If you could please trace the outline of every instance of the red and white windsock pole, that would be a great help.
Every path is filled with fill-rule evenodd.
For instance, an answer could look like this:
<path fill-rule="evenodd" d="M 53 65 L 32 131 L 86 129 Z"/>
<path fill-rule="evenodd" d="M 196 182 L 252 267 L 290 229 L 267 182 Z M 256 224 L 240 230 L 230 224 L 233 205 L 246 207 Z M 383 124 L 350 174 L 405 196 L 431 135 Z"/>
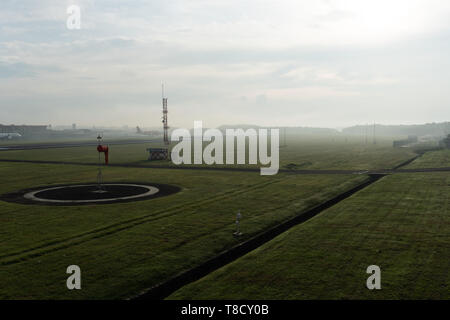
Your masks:
<path fill-rule="evenodd" d="M 104 146 L 99 144 L 97 147 L 97 151 L 99 152 L 99 156 L 100 158 L 100 153 L 104 153 L 105 155 L 105 165 L 108 165 L 108 161 L 109 157 L 108 158 L 109 153 L 109 149 L 108 146 Z"/>
<path fill-rule="evenodd" d="M 102 188 L 103 178 L 102 173 L 101 166 L 102 168 L 101 161 L 101 153 L 105 153 L 105 165 L 108 165 L 109 157 L 109 147 L 101 144 L 102 136 L 99 134 L 97 138 L 98 142 L 97 150 L 98 152 L 98 169 L 97 182 L 98 188 L 101 192 Z"/>

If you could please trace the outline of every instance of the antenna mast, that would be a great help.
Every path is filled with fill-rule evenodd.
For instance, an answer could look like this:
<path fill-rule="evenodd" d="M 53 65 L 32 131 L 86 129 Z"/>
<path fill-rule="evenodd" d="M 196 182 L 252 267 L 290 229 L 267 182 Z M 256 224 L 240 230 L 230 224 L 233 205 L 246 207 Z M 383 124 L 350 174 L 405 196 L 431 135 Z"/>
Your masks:
<path fill-rule="evenodd" d="M 373 144 L 376 144 L 376 134 L 375 132 L 376 128 L 376 124 L 374 121 L 373 128 Z"/>
<path fill-rule="evenodd" d="M 169 145 L 168 130 L 169 129 L 168 124 L 168 118 L 167 101 L 168 99 L 164 97 L 164 84 L 162 84 L 162 96 L 163 114 L 163 118 L 162 123 L 163 121 L 164 137 L 164 143 L 165 145 Z"/>
<path fill-rule="evenodd" d="M 368 128 L 369 124 L 367 123 L 365 126 L 365 143 L 367 146 L 368 138 Z"/>

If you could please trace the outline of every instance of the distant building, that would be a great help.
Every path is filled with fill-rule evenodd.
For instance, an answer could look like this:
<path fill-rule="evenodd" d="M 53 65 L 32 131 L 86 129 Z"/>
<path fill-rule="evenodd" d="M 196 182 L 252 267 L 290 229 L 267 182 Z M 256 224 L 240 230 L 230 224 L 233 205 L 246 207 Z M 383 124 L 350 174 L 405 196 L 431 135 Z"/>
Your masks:
<path fill-rule="evenodd" d="M 148 160 L 150 161 L 161 160 L 169 160 L 169 150 L 166 148 L 148 148 L 147 151 L 149 152 L 149 156 Z"/>
<path fill-rule="evenodd" d="M 138 125 L 136 128 L 136 133 L 139 134 L 151 136 L 161 136 L 162 133 L 160 131 L 156 130 L 142 131 L 142 130 Z"/>
<path fill-rule="evenodd" d="M 418 137 L 415 135 L 409 135 L 408 137 L 408 141 L 410 141 L 410 143 L 417 143 L 418 141 Z"/>
<path fill-rule="evenodd" d="M 447 137 L 440 141 L 440 146 L 444 148 L 450 149 L 450 133 Z"/>
<path fill-rule="evenodd" d="M 393 141 L 393 147 L 395 148 L 402 147 L 415 143 L 419 142 L 418 141 L 418 137 L 414 135 L 409 135 L 407 139 L 401 140 L 397 140 Z"/>
<path fill-rule="evenodd" d="M 0 133 L 18 133 L 22 135 L 23 136 L 27 136 L 45 134 L 49 132 L 47 125 L 4 125 L 0 124 Z"/>

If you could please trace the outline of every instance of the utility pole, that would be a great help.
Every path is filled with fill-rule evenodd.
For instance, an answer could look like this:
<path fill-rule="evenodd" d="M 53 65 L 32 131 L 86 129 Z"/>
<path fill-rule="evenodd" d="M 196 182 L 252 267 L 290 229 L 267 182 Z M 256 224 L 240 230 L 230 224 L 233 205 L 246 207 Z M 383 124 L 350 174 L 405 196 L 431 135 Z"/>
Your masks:
<path fill-rule="evenodd" d="M 282 131 L 281 130 L 282 135 L 282 139 L 280 147 L 285 147 L 287 146 L 286 141 L 286 127 L 285 127 L 281 129 Z"/>
<path fill-rule="evenodd" d="M 164 139 L 164 144 L 167 145 L 169 144 L 168 131 L 169 127 L 168 126 L 168 116 L 167 101 L 168 99 L 164 97 L 164 84 L 162 84 L 162 96 L 163 114 L 163 118 L 162 123 L 163 121 Z"/>
<path fill-rule="evenodd" d="M 373 144 L 376 144 L 376 125 L 374 121 L 373 128 Z"/>
<path fill-rule="evenodd" d="M 367 123 L 365 126 L 365 143 L 367 146 L 368 139 L 367 134 L 368 136 L 368 128 L 369 124 Z"/>

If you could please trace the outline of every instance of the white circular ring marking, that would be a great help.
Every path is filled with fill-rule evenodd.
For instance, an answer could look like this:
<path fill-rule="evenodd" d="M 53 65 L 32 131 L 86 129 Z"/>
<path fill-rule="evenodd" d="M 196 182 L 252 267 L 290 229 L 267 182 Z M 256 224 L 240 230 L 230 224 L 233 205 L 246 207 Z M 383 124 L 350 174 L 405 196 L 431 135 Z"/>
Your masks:
<path fill-rule="evenodd" d="M 108 186 L 127 186 L 140 187 L 149 190 L 145 193 L 131 196 L 111 198 L 102 199 L 82 200 L 59 200 L 40 198 L 36 196 L 37 193 L 65 188 L 75 188 L 80 187 L 93 186 L 92 184 L 90 185 L 78 185 L 64 186 L 48 188 L 30 192 L 25 194 L 24 198 L 35 201 L 55 203 L 84 203 L 103 202 L 125 200 L 134 199 L 148 196 L 153 195 L 159 192 L 159 189 L 153 186 L 140 185 L 134 184 L 105 184 Z"/>

